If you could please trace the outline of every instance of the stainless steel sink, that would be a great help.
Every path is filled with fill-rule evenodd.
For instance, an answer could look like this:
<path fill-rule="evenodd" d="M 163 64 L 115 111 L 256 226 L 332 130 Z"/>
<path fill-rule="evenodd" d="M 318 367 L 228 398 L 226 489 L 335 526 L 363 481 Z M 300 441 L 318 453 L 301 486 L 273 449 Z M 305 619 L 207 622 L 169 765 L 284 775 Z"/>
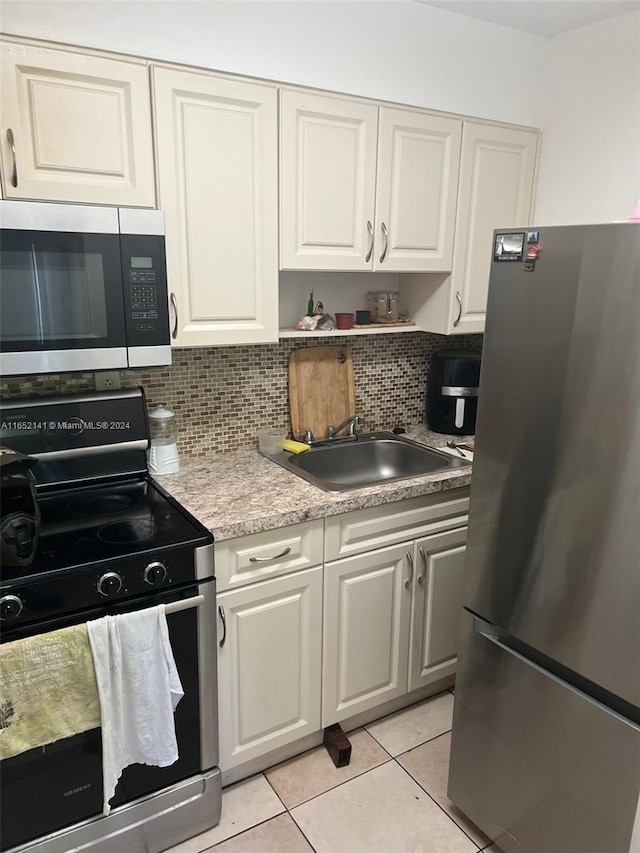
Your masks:
<path fill-rule="evenodd" d="M 356 440 L 338 440 L 314 447 L 300 454 L 294 454 L 284 451 L 277 454 L 262 454 L 276 463 L 326 491 L 343 491 L 400 480 L 467 466 L 469 462 L 426 447 L 391 432 L 377 432 L 359 435 Z"/>

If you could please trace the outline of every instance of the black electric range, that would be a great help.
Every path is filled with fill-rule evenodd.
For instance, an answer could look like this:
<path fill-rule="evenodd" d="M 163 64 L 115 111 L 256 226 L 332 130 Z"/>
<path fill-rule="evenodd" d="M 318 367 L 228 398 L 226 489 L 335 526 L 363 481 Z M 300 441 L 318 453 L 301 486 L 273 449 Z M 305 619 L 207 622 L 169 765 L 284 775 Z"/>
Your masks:
<path fill-rule="evenodd" d="M 164 604 L 169 635 L 184 692 L 174 716 L 180 758 L 167 768 L 132 765 L 124 771 L 115 793 L 111 815 L 102 815 L 101 728 L 96 729 L 12 755 L 2 760 L 0 848 L 49 853 L 78 849 L 102 853 L 117 834 L 123 849 L 144 849 L 154 853 L 216 824 L 220 816 L 221 786 L 218 766 L 215 579 L 212 534 L 148 475 L 146 462 L 149 434 L 143 389 L 128 390 L 4 402 L 0 407 L 0 444 L 31 458 L 39 518 L 29 552 L 16 554 L 4 547 L 0 572 L 0 641 L 4 644 L 95 619 Z"/>

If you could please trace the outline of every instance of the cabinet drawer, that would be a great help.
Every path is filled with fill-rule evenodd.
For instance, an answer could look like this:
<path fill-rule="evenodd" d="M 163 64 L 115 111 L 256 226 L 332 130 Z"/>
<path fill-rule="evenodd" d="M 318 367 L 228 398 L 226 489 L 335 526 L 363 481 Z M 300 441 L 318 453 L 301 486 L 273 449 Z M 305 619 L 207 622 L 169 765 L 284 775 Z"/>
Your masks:
<path fill-rule="evenodd" d="M 465 488 L 446 493 L 446 498 L 441 493 L 396 502 L 377 507 L 356 511 L 325 519 L 325 560 L 330 561 L 427 535 L 466 525 L 468 519 L 469 489 Z"/>
<path fill-rule="evenodd" d="M 222 542 L 215 545 L 215 564 L 218 590 L 222 591 L 246 585 L 261 580 L 308 568 L 323 563 L 323 519 L 285 527 Z"/>

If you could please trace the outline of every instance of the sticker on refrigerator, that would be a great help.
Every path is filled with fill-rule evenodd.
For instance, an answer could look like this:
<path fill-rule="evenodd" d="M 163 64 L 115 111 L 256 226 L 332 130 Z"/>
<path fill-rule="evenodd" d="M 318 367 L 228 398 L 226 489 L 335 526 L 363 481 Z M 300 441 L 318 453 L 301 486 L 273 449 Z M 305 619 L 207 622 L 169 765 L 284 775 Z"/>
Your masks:
<path fill-rule="evenodd" d="M 494 261 L 523 261 L 525 237 L 524 231 L 519 233 L 500 234 L 496 235 L 494 250 Z"/>

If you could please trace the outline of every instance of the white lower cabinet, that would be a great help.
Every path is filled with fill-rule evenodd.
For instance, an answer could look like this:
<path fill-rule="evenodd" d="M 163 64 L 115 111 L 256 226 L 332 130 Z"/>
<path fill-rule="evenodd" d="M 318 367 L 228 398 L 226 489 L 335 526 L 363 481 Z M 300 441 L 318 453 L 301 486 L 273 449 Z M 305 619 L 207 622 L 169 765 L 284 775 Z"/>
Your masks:
<path fill-rule="evenodd" d="M 228 782 L 237 780 L 321 742 L 322 728 L 364 714 L 375 715 L 377 707 L 411 701 L 408 695 L 455 673 L 468 507 L 468 489 L 458 489 L 445 495 L 438 493 L 297 524 L 216 543 L 215 557 L 218 586 L 218 642 L 220 766 Z"/>
<path fill-rule="evenodd" d="M 322 598 L 322 566 L 225 592 L 218 596 L 219 618 L 218 634 L 220 767 L 224 771 L 249 761 L 320 729 Z"/>
<path fill-rule="evenodd" d="M 413 589 L 408 685 L 409 691 L 423 687 L 437 679 L 454 674 L 456 668 L 459 622 L 462 605 L 465 547 L 467 528 L 463 527 L 417 540 L 414 547 L 415 573 Z"/>
<path fill-rule="evenodd" d="M 325 566 L 324 638 L 323 643 L 323 727 L 339 722 L 455 673 L 458 625 L 461 610 L 466 526 L 413 541 L 340 560 Z"/>
<path fill-rule="evenodd" d="M 323 727 L 347 718 L 406 693 L 411 590 L 407 587 L 411 554 L 405 545 L 381 549 L 325 565 L 324 633 L 323 656 Z"/>

